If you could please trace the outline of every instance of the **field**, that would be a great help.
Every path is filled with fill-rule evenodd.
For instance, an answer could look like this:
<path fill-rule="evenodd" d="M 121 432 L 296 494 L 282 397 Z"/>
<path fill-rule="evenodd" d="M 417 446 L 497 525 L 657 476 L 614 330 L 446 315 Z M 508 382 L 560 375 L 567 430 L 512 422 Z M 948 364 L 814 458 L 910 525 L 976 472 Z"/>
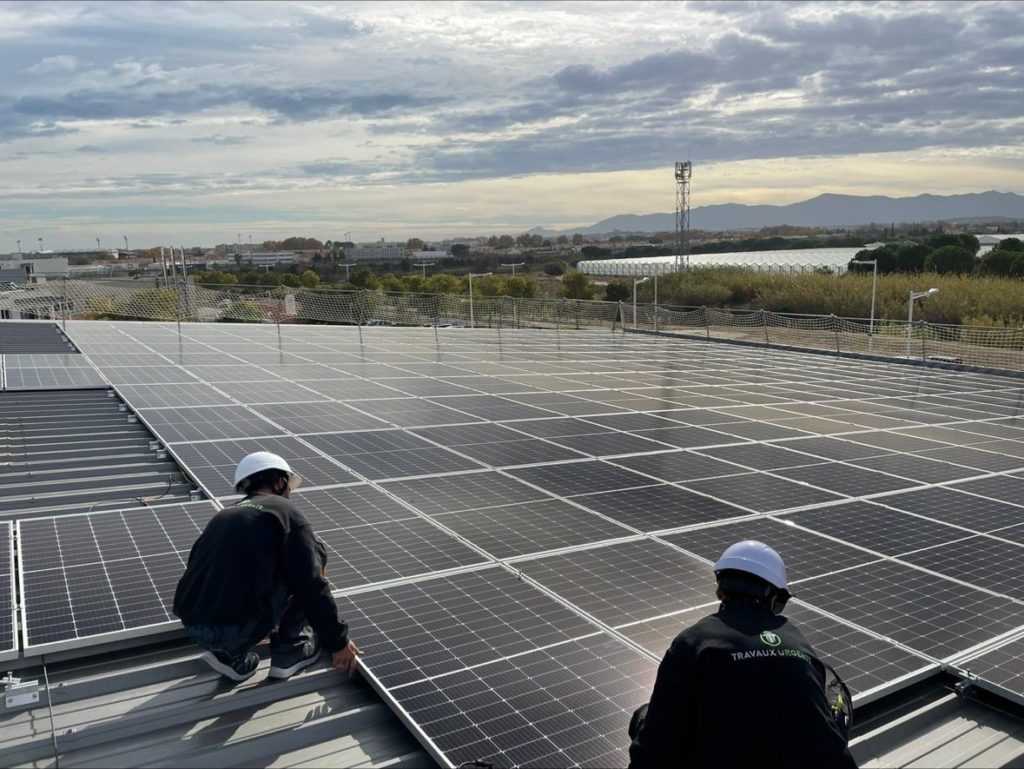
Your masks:
<path fill-rule="evenodd" d="M 771 273 L 739 268 L 708 268 L 658 278 L 658 304 L 669 305 L 764 309 L 777 312 L 819 314 L 867 318 L 870 312 L 872 277 L 870 273 L 837 275 L 814 273 L 797 274 Z M 1024 280 L 974 277 L 921 273 L 882 275 L 878 277 L 876 318 L 906 319 L 909 291 L 939 288 L 938 296 L 916 303 L 915 318 L 936 323 L 1015 327 L 1024 326 Z M 653 282 L 648 280 L 637 289 L 639 302 L 653 301 Z"/>

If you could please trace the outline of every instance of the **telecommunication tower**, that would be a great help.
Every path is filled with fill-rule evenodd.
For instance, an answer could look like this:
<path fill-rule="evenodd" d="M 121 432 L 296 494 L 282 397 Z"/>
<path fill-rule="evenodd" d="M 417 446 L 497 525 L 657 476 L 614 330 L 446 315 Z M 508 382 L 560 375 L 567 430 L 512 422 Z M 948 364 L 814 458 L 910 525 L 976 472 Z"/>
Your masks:
<path fill-rule="evenodd" d="M 676 270 L 689 269 L 690 203 L 690 184 L 692 172 L 692 163 L 688 161 L 675 163 L 676 195 Z"/>

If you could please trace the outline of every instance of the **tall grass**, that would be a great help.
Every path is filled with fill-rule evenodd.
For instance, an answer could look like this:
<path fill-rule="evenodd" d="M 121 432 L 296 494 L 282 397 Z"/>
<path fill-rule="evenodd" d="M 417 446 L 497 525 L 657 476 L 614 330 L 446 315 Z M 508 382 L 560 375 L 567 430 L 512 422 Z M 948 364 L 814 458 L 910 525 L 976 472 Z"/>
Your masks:
<path fill-rule="evenodd" d="M 688 272 L 659 277 L 659 304 L 739 308 L 754 308 L 786 313 L 831 314 L 846 317 L 869 317 L 872 277 L 870 273 L 822 274 L 818 273 L 792 274 L 764 272 L 745 268 L 717 267 L 692 269 Z M 878 276 L 876 318 L 903 319 L 907 317 L 909 291 L 939 288 L 937 296 L 918 302 L 915 308 L 915 318 L 937 323 L 1023 327 L 1024 323 L 1024 280 L 947 275 L 922 273 L 918 274 L 887 274 Z M 653 281 L 648 281 L 639 287 L 638 301 L 653 301 Z"/>

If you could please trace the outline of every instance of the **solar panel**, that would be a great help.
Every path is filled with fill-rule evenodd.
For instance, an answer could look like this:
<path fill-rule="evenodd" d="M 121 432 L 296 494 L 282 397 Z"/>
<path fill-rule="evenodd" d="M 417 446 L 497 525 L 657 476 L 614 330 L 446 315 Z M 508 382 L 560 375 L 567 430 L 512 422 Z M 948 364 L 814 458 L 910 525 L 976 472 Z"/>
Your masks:
<path fill-rule="evenodd" d="M 876 502 L 899 510 L 916 513 L 922 516 L 982 533 L 1024 522 L 1024 507 L 959 492 L 947 487 L 939 487 L 912 491 L 878 498 Z"/>
<path fill-rule="evenodd" d="M 715 584 L 711 569 L 707 564 L 662 543 L 650 540 L 636 540 L 519 562 L 515 565 L 524 574 L 602 622 L 614 625 L 652 617 L 705 603 L 715 595 Z"/>
<path fill-rule="evenodd" d="M 746 472 L 745 468 L 688 451 L 675 451 L 652 454 L 647 454 L 631 457 L 618 457 L 610 460 L 613 464 L 669 482 L 674 482 L 741 474 Z"/>
<path fill-rule="evenodd" d="M 283 435 L 282 429 L 241 406 L 209 406 L 190 408 L 139 409 L 138 413 L 154 433 L 166 444 L 185 443 L 207 440 L 249 438 L 253 437 Z"/>
<path fill-rule="evenodd" d="M 16 601 L 14 578 L 15 568 L 13 526 L 8 522 L 0 522 L 0 660 L 16 658 L 18 649 L 17 638 Z"/>
<path fill-rule="evenodd" d="M 176 384 L 173 388 L 162 385 L 117 385 L 117 392 L 125 401 L 135 409 L 155 407 L 185 407 L 215 405 L 232 405 L 232 400 L 207 384 L 194 382 Z"/>
<path fill-rule="evenodd" d="M 611 637 L 598 635 L 413 684 L 391 691 L 392 698 L 420 729 L 437 759 L 454 766 L 481 759 L 494 766 L 626 766 L 628 742 L 620 736 L 633 711 L 648 699 L 656 671 L 656 663 Z"/>
<path fill-rule="evenodd" d="M 614 519 L 639 531 L 656 531 L 726 519 L 750 514 L 745 510 L 672 485 L 662 484 L 635 489 L 631 489 L 578 496 L 573 499 L 576 503 Z"/>
<path fill-rule="evenodd" d="M 717 459 L 734 463 L 751 469 L 768 471 L 811 464 L 815 464 L 815 459 L 807 455 L 787 450 L 780 446 L 769 444 L 750 444 L 701 449 L 701 453 Z"/>
<path fill-rule="evenodd" d="M 785 564 L 788 579 L 792 582 L 879 560 L 877 556 L 776 520 L 763 518 L 695 529 L 683 533 L 661 535 L 660 538 L 714 563 L 730 545 L 748 539 L 758 540 L 769 545 L 781 555 Z"/>
<path fill-rule="evenodd" d="M 360 409 L 392 424 L 399 427 L 415 427 L 436 425 L 455 424 L 478 421 L 478 418 L 466 413 L 452 409 L 438 403 L 416 398 L 396 398 L 380 400 L 366 400 L 358 402 Z"/>
<path fill-rule="evenodd" d="M 17 522 L 22 603 L 21 620 L 25 652 L 38 653 L 157 632 L 176 622 L 171 609 L 174 590 L 183 570 L 190 548 L 217 508 L 207 502 L 23 520 Z"/>
<path fill-rule="evenodd" d="M 1005 696 L 1009 695 L 1020 703 L 1024 698 L 1024 638 L 1017 638 L 1006 642 L 958 666 L 972 675 L 977 677 L 977 681 L 988 688 L 994 688 Z"/>
<path fill-rule="evenodd" d="M 896 555 L 931 546 L 951 542 L 971 536 L 971 532 L 948 525 L 866 502 L 858 501 L 847 504 L 809 510 L 787 515 L 786 519 L 804 527 L 873 551 L 887 555 Z"/>
<path fill-rule="evenodd" d="M 808 640 L 821 660 L 834 667 L 849 687 L 857 704 L 863 704 L 867 693 L 888 687 L 900 679 L 934 670 L 937 666 L 933 662 L 893 643 L 846 624 L 795 601 L 791 601 L 783 613 Z M 677 634 L 704 617 L 717 612 L 719 604 L 709 605 L 618 628 L 619 632 L 658 656 L 663 655 Z"/>
<path fill-rule="evenodd" d="M 749 473 L 742 475 L 734 475 L 728 477 L 684 482 L 685 487 L 700 492 L 729 503 L 741 506 L 756 512 L 771 512 L 821 503 L 841 499 L 839 495 L 799 483 L 763 473 Z"/>
<path fill-rule="evenodd" d="M 914 455 L 899 455 L 856 460 L 851 463 L 858 466 L 882 471 L 924 483 L 936 483 L 980 475 L 978 470 L 929 459 Z"/>
<path fill-rule="evenodd" d="M 381 487 L 429 515 L 448 513 L 484 507 L 551 499 L 548 494 L 500 473 L 486 472 L 458 474 L 404 481 L 384 482 Z"/>
<path fill-rule="evenodd" d="M 309 490 L 304 487 L 292 494 L 291 501 L 303 514 L 316 531 L 334 528 L 344 528 L 366 524 L 370 525 L 402 520 L 417 517 L 415 512 L 367 483 L 345 487 Z"/>
<path fill-rule="evenodd" d="M 900 556 L 902 560 L 942 575 L 1020 600 L 1024 600 L 1024 546 L 980 535 Z"/>
<path fill-rule="evenodd" d="M 916 481 L 876 472 L 845 463 L 832 462 L 822 464 L 776 470 L 774 474 L 848 496 L 865 496 L 914 487 L 920 485 Z"/>
<path fill-rule="evenodd" d="M 909 647 L 913 650 L 940 660 L 962 652 L 1021 625 L 1020 604 L 900 563 L 885 561 L 802 582 L 799 595 L 802 601 Z"/>
<path fill-rule="evenodd" d="M 579 452 L 597 457 L 626 455 L 631 454 L 669 450 L 669 446 L 639 436 L 626 433 L 608 432 L 583 435 L 557 437 L 549 438 L 552 442 Z"/>
<path fill-rule="evenodd" d="M 265 404 L 252 407 L 254 411 L 293 434 L 361 430 L 387 428 L 388 423 L 343 404 L 329 401 L 314 402 Z"/>
<path fill-rule="evenodd" d="M 499 560 L 612 539 L 631 536 L 633 531 L 558 499 L 543 499 L 510 505 L 435 514 L 435 520 Z"/>
<path fill-rule="evenodd" d="M 485 557 L 423 518 L 413 517 L 370 525 L 351 525 L 343 528 L 317 529 L 317 534 L 325 543 L 331 552 L 328 565 L 328 577 L 334 590 L 346 590 L 363 585 L 449 570 L 485 562 Z"/>
<path fill-rule="evenodd" d="M 339 614 L 349 625 L 351 634 L 365 652 L 364 664 L 379 682 L 391 688 L 544 647 L 595 633 L 598 629 L 578 614 L 499 566 L 486 568 L 338 597 Z"/>
<path fill-rule="evenodd" d="M 309 446 L 293 437 L 271 437 L 247 439 L 191 443 L 174 445 L 171 450 L 194 478 L 214 497 L 234 496 L 234 473 L 239 462 L 248 454 L 259 451 L 269 451 L 286 458 L 293 471 L 303 477 L 303 488 L 337 485 L 359 481 L 357 477 Z"/>
<path fill-rule="evenodd" d="M 555 494 L 566 496 L 596 491 L 605 491 L 653 484 L 652 479 L 646 477 L 604 462 L 593 461 L 574 462 L 508 470 L 510 475 Z"/>
<path fill-rule="evenodd" d="M 433 445 L 411 434 L 400 431 L 369 431 L 360 433 L 329 433 L 300 436 L 307 442 L 353 471 L 372 481 L 394 478 L 422 476 L 481 468 L 480 463 Z"/>

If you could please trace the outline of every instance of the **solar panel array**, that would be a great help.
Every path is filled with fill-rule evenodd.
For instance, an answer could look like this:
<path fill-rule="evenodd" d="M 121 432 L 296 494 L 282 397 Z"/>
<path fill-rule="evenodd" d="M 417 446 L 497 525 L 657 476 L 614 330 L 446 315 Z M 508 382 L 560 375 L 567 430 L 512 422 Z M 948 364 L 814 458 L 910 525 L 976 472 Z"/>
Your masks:
<path fill-rule="evenodd" d="M 496 764 L 624 764 L 628 713 L 646 699 L 661 652 L 682 627 L 714 609 L 711 563 L 730 542 L 753 536 L 774 544 L 788 561 L 797 601 L 788 611 L 864 702 L 1024 631 L 1024 502 L 1024 422 L 1019 422 L 1020 382 L 1014 378 L 642 336 L 579 332 L 188 325 L 73 323 L 68 331 L 82 351 L 219 506 L 231 502 L 233 466 L 248 452 L 264 448 L 284 454 L 306 480 L 296 499 L 330 549 L 329 577 L 354 636 L 366 650 L 364 672 L 440 761 L 451 764 L 483 758 Z M 157 529 L 196 532 L 194 513 L 171 506 L 153 509 L 141 540 L 134 540 L 137 510 L 20 522 L 23 636 L 30 651 L 172 626 L 163 573 L 143 575 L 154 557 L 179 565 L 186 552 L 154 535 Z"/>

